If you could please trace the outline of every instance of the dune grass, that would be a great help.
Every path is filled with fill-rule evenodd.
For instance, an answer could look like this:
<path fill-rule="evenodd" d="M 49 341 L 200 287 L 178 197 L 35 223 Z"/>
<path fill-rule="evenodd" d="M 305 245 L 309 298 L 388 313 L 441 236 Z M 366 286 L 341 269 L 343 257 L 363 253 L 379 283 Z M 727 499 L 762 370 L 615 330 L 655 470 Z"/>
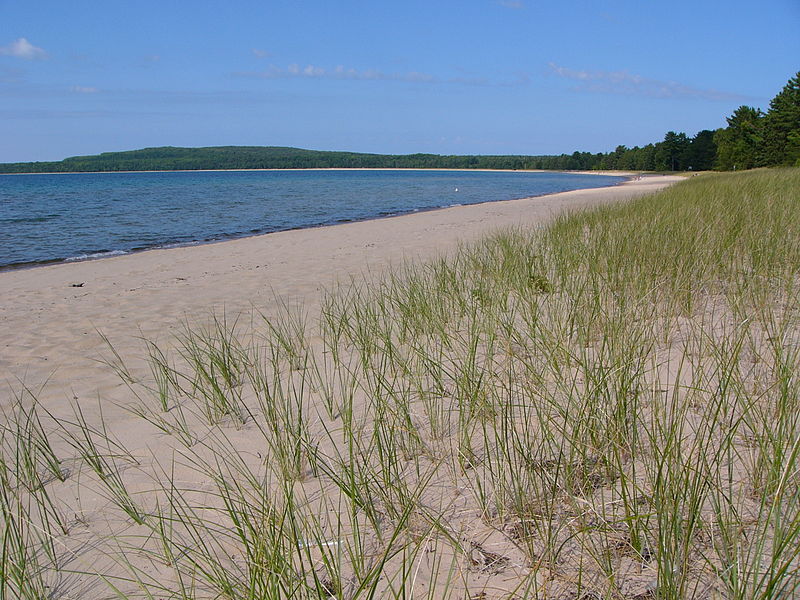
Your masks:
<path fill-rule="evenodd" d="M 146 424 L 148 439 L 129 449 L 110 426 L 76 405 L 74 420 L 56 422 L 26 389 L 6 416 L 2 432 L 0 598 L 215 598 L 251 600 L 275 598 L 659 598 L 778 599 L 800 594 L 800 169 L 786 169 L 692 178 L 658 194 L 618 205 L 562 216 L 541 231 L 506 230 L 430 263 L 408 265 L 376 280 L 349 283 L 327 293 L 318 316 L 284 303 L 281 314 L 188 323 L 183 334 L 168 342 L 143 341 L 141 357 L 109 359 L 126 383 L 132 417 Z"/>

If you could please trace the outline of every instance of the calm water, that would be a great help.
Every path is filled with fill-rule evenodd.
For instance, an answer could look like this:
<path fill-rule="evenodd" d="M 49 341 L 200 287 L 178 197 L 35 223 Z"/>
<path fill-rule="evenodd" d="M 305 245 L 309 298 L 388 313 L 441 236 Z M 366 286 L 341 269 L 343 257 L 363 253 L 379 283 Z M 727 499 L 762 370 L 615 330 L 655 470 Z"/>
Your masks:
<path fill-rule="evenodd" d="M 0 175 L 0 268 L 69 260 L 78 260 L 159 247 L 198 243 L 276 231 L 373 218 L 449 206 L 519 198 L 575 189 L 615 185 L 624 179 L 619 177 L 550 173 L 427 171 L 261 171 L 257 172 L 192 172 L 29 175 Z"/>

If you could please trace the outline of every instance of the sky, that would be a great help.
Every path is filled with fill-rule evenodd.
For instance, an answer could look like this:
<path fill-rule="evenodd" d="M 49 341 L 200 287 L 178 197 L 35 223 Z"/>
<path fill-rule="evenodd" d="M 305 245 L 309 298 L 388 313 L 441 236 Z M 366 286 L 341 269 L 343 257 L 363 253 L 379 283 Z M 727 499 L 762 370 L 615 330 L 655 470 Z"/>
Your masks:
<path fill-rule="evenodd" d="M 550 154 L 609 151 L 621 144 L 631 147 L 661 140 L 667 130 L 695 133 L 724 126 L 726 118 L 742 103 L 767 109 L 770 101 L 800 68 L 800 0 L 729 1 L 713 0 L 444 0 L 364 1 L 346 0 L 176 1 L 0 0 L 0 162 L 58 160 L 70 156 L 160 146 L 260 145 L 380 153 L 495 154 Z"/>

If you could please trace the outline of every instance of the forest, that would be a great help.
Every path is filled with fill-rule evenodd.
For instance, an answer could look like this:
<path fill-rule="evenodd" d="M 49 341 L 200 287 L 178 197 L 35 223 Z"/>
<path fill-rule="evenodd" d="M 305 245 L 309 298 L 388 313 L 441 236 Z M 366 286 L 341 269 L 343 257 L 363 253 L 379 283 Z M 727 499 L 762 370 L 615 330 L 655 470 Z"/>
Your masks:
<path fill-rule="evenodd" d="M 606 153 L 574 152 L 570 154 L 534 156 L 514 155 L 453 155 L 419 154 L 395 155 L 309 150 L 287 147 L 253 146 L 234 146 L 193 148 L 163 147 L 71 157 L 60 161 L 40 162 L 0 163 L 0 173 L 90 172 L 241 169 L 365 168 L 416 168 L 521 170 L 530 169 L 563 170 L 601 170 L 670 171 L 739 170 L 770 166 L 793 165 L 800 166 L 800 72 L 798 72 L 771 101 L 767 112 L 752 106 L 740 106 L 727 119 L 727 127 L 714 130 L 702 130 L 692 137 L 682 132 L 668 131 L 661 141 L 631 148 L 621 145 Z"/>

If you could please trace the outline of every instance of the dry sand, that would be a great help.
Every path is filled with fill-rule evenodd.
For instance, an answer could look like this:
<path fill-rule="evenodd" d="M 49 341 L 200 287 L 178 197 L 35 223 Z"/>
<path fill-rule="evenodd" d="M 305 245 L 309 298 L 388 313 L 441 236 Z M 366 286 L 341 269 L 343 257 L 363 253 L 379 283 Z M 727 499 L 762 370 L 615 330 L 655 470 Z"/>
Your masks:
<path fill-rule="evenodd" d="M 519 225 L 537 227 L 563 211 L 627 199 L 658 190 L 682 179 L 674 176 L 649 176 L 613 187 L 566 192 L 533 198 L 456 207 L 389 218 L 309 229 L 281 232 L 249 238 L 197 246 L 151 251 L 93 261 L 55 265 L 0 273 L 0 381 L 4 387 L 0 406 L 7 406 L 22 382 L 36 390 L 46 383 L 38 399 L 57 414 L 73 399 L 101 398 L 115 401 L 124 390 L 115 374 L 97 360 L 109 353 L 98 332 L 107 336 L 123 356 L 141 354 L 140 336 L 163 341 L 185 322 L 207 317 L 211 312 L 233 314 L 248 312 L 254 307 L 269 315 L 280 301 L 301 302 L 311 315 L 319 304 L 320 292 L 338 281 L 380 271 L 405 260 L 423 259 L 455 249 L 457 245 L 498 228 Z"/>
<path fill-rule="evenodd" d="M 564 211 L 624 200 L 658 191 L 682 178 L 653 175 L 609 188 L 582 190 L 526 199 L 458 207 L 377 220 L 273 234 L 200 246 L 151 251 L 113 258 L 0 273 L 0 381 L 3 386 L 0 407 L 6 412 L 24 385 L 34 390 L 40 404 L 58 419 L 74 420 L 73 406 L 80 405 L 88 422 L 96 423 L 102 418 L 109 431 L 135 455 L 152 457 L 140 468 L 126 473 L 128 487 L 152 509 L 153 478 L 159 478 L 157 464 L 169 465 L 171 449 L 154 428 L 121 407 L 131 402 L 131 392 L 102 360 L 111 354 L 99 334 L 105 335 L 126 360 L 144 354 L 140 337 L 166 343 L 188 323 L 206 322 L 211 314 L 250 315 L 253 308 L 267 315 L 279 312 L 281 303 L 302 303 L 313 320 L 325 289 L 342 282 L 383 271 L 406 260 L 422 260 L 455 250 L 461 244 L 502 227 L 539 226 Z M 79 473 L 62 483 L 50 483 L 51 492 L 58 498 L 72 531 L 60 541 L 67 571 L 120 574 L 107 548 L 121 538 L 141 544 L 139 528 L 121 518 L 100 486 L 87 485 L 92 476 Z M 498 533 L 480 523 L 479 510 L 464 501 L 452 500 L 453 521 L 479 543 L 472 552 L 473 565 L 491 555 L 480 548 L 492 546 Z M 106 598 L 108 591 L 92 577 L 75 576 L 52 580 L 66 598 Z M 172 466 L 171 476 L 178 485 L 205 494 L 206 486 L 190 468 Z M 497 574 L 489 566 L 473 576 L 481 586 L 496 575 L 493 585 L 514 587 L 516 567 Z M 171 570 L 153 565 L 133 550 L 137 565 L 157 581 L 168 581 Z M 258 454 L 245 430 L 229 433 L 235 447 L 248 448 L 251 460 Z"/>

